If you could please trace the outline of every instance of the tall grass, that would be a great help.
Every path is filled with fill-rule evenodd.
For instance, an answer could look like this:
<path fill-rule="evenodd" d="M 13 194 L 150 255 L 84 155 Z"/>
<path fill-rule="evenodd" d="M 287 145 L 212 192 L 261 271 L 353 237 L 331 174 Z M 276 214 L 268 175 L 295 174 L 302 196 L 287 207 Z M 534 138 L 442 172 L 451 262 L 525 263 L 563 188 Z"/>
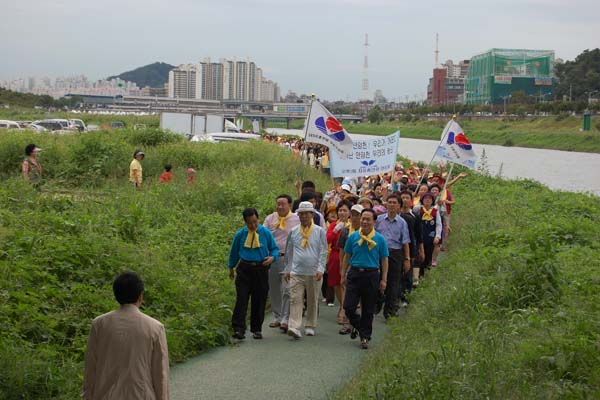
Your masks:
<path fill-rule="evenodd" d="M 226 262 L 232 234 L 243 225 L 241 209 L 255 206 L 262 217 L 274 210 L 274 198 L 281 193 L 295 194 L 294 182 L 298 177 L 315 180 L 321 188 L 329 182 L 315 171 L 306 169 L 278 147 L 264 143 L 190 143 L 159 131 L 124 131 L 120 132 L 99 132 L 63 136 L 8 133 L 0 137 L 0 288 L 0 399 L 42 398 L 47 399 L 72 399 L 77 397 L 81 384 L 83 354 L 91 321 L 96 316 L 116 308 L 111 289 L 112 278 L 122 270 L 131 269 L 140 273 L 146 283 L 143 311 L 165 323 L 171 361 L 178 362 L 214 346 L 228 343 L 234 288 L 227 276 Z M 42 192 L 38 194 L 18 176 L 24 145 L 32 141 L 44 149 L 41 156 L 45 179 Z M 134 148 L 144 148 L 144 187 L 137 192 L 127 183 L 128 167 Z M 165 185 L 157 182 L 165 162 L 173 163 L 176 183 Z M 186 183 L 185 167 L 197 169 L 196 184 L 192 187 Z"/>
<path fill-rule="evenodd" d="M 411 295 L 411 304 L 406 313 L 390 325 L 391 329 L 382 344 L 361 367 L 361 373 L 345 386 L 336 397 L 342 399 L 387 398 L 392 399 L 527 399 L 598 398 L 600 393 L 600 229 L 597 223 L 600 219 L 600 200 L 596 197 L 580 194 L 553 192 L 531 181 L 514 182 L 475 176 L 471 176 L 454 189 L 458 203 L 454 210 L 449 254 L 443 257 L 439 267 L 430 272 L 425 284 Z"/>

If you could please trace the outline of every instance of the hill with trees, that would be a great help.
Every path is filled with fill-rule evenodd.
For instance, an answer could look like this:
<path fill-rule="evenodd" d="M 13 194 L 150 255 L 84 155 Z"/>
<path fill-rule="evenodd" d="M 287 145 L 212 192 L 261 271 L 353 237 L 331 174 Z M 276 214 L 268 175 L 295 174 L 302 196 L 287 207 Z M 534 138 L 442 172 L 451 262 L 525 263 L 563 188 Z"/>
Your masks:
<path fill-rule="evenodd" d="M 585 50 L 576 57 L 574 61 L 567 61 L 562 64 L 557 64 L 555 68 L 555 72 L 559 82 L 556 88 L 556 97 L 559 98 L 572 96 L 572 100 L 580 100 L 587 101 L 591 93 L 595 92 L 595 97 L 600 96 L 600 47 L 592 50 Z"/>
<path fill-rule="evenodd" d="M 76 96 L 72 98 L 63 98 L 56 100 L 48 95 L 38 95 L 27 93 L 21 93 L 2 88 L 0 88 L 0 105 L 5 105 L 13 107 L 21 107 L 32 108 L 37 106 L 40 107 L 48 108 L 52 107 L 61 108 L 65 106 L 69 107 L 73 107 L 76 103 L 80 101 L 80 98 Z"/>
<path fill-rule="evenodd" d="M 125 72 L 118 75 L 108 77 L 107 80 L 116 79 L 121 79 L 127 81 L 134 82 L 141 88 L 148 86 L 151 87 L 162 87 L 168 80 L 169 71 L 175 68 L 175 66 L 162 62 L 157 62 Z"/>

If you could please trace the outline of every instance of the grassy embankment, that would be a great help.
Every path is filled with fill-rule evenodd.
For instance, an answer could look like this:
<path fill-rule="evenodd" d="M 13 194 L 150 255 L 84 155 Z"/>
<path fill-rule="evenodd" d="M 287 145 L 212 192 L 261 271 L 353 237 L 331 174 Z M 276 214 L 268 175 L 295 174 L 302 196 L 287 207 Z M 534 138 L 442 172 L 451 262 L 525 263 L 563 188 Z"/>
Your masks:
<path fill-rule="evenodd" d="M 581 194 L 553 192 L 531 181 L 508 181 L 472 175 L 454 188 L 458 203 L 453 214 L 450 248 L 437 269 L 431 271 L 424 284 L 411 295 L 411 304 L 405 313 L 393 323 L 383 343 L 366 359 L 359 374 L 336 395 L 338 399 L 566 399 L 600 398 L 600 210 L 600 198 Z"/>
<path fill-rule="evenodd" d="M 545 117 L 523 120 L 468 120 L 464 118 L 458 120 L 470 141 L 474 143 L 572 151 L 600 153 L 600 117 L 592 118 L 591 131 L 587 132 L 580 132 L 582 125 L 582 119 L 578 117 L 559 117 Z M 376 124 L 365 123 L 355 124 L 346 123 L 344 128 L 353 133 L 380 135 L 386 135 L 400 129 L 402 137 L 407 138 L 438 140 L 447 121 L 421 121 L 408 122 L 401 120 Z M 293 121 L 292 127 L 296 129 L 302 128 L 303 121 Z M 277 123 L 269 123 L 270 127 L 285 127 L 285 124 Z"/>
<path fill-rule="evenodd" d="M 256 206 L 262 218 L 274 209 L 274 197 L 281 193 L 294 193 L 293 181 L 298 178 L 313 178 L 321 188 L 329 182 L 316 172 L 307 170 L 280 149 L 265 143 L 193 144 L 159 131 L 137 131 L 122 130 L 59 136 L 18 132 L 0 134 L 0 282 L 0 399 L 73 399 L 78 397 L 82 375 L 82 362 L 91 319 L 116 307 L 111 288 L 111 281 L 118 272 L 128 269 L 138 271 L 147 283 L 143 311 L 165 323 L 172 362 L 182 361 L 211 347 L 228 343 L 230 318 L 235 295 L 233 285 L 227 278 L 226 264 L 230 242 L 234 232 L 242 226 L 241 210 L 248 206 Z M 24 145 L 32 141 L 43 149 L 41 160 L 47 180 L 40 195 L 18 177 Z M 136 193 L 127 182 L 128 168 L 134 148 L 143 148 L 147 155 L 144 164 L 145 187 Z M 173 164 L 177 182 L 170 186 L 156 183 L 166 161 Z M 189 165 L 197 169 L 196 186 L 188 187 L 184 171 Z"/>

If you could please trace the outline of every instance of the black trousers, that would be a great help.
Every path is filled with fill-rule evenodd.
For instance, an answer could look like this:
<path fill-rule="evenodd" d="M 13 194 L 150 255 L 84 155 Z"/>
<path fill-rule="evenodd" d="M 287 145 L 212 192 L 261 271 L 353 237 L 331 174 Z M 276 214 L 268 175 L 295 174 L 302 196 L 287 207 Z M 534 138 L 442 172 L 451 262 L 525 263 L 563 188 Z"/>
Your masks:
<path fill-rule="evenodd" d="M 422 277 L 425 275 L 425 270 L 431 266 L 433 252 L 434 248 L 434 244 L 432 243 L 430 244 L 425 244 L 423 245 L 424 249 L 424 256 L 425 256 L 423 261 L 420 265 L 420 271 L 419 276 Z"/>
<path fill-rule="evenodd" d="M 383 308 L 383 314 L 385 318 L 396 315 L 399 309 L 399 302 L 400 300 L 402 279 L 404 274 L 403 267 L 403 261 L 405 257 L 404 251 L 401 249 L 390 249 L 389 252 L 388 264 L 387 285 L 383 296 L 379 295 L 378 300 L 380 303 L 376 309 L 381 310 L 381 303 L 384 303 Z"/>
<path fill-rule="evenodd" d="M 246 320 L 249 298 L 251 301 L 250 328 L 251 332 L 261 332 L 264 319 L 266 303 L 269 289 L 268 276 L 269 268 L 261 265 L 253 266 L 241 261 L 236 270 L 236 277 L 235 281 L 236 289 L 236 302 L 232 318 L 232 327 L 235 332 L 246 332 Z"/>
<path fill-rule="evenodd" d="M 372 331 L 372 325 L 379 289 L 380 274 L 378 269 L 366 269 L 362 271 L 358 268 L 350 267 L 347 275 L 346 290 L 344 302 L 344 308 L 346 316 L 349 320 L 351 325 L 359 331 L 361 339 L 371 339 Z M 361 305 L 361 314 L 356 313 L 359 301 Z"/>
<path fill-rule="evenodd" d="M 401 301 L 408 302 L 406 295 L 411 292 L 412 288 L 412 281 L 413 277 L 412 274 L 412 270 L 415 264 L 416 259 L 411 259 L 410 262 L 411 268 L 406 273 L 402 267 L 402 271 L 400 285 L 400 292 L 399 297 Z"/>

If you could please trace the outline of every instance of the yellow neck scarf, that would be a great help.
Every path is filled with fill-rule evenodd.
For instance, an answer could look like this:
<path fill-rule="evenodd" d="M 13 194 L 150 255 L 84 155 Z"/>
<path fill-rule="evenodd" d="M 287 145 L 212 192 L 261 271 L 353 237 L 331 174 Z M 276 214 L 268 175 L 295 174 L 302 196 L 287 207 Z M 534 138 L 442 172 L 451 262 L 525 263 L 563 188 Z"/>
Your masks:
<path fill-rule="evenodd" d="M 425 221 L 429 221 L 433 220 L 433 214 L 432 216 L 433 208 L 431 208 L 428 210 L 424 208 L 426 207 L 422 207 L 422 211 L 423 213 L 421 217 L 421 219 Z"/>
<path fill-rule="evenodd" d="M 278 220 L 274 225 L 275 228 L 280 228 L 278 229 L 285 230 L 286 228 L 286 220 L 291 217 L 292 214 L 290 210 L 287 215 L 283 217 L 282 217 L 278 215 Z"/>
<path fill-rule="evenodd" d="M 248 233 L 244 246 L 246 248 L 260 248 L 260 242 L 259 235 L 257 231 L 248 231 Z"/>
<path fill-rule="evenodd" d="M 347 224 L 349 230 L 348 235 L 349 235 L 356 231 L 356 228 L 355 230 L 350 222 L 348 225 Z"/>
<path fill-rule="evenodd" d="M 375 230 L 373 229 L 368 235 L 364 235 L 362 231 L 362 229 L 361 228 L 359 232 L 360 238 L 357 245 L 361 246 L 366 240 L 369 250 L 373 249 L 377 244 L 372 239 L 375 235 Z"/>
<path fill-rule="evenodd" d="M 308 247 L 310 234 L 311 234 L 314 226 L 314 224 L 312 220 L 311 223 L 308 228 L 307 226 L 306 229 L 304 226 L 300 225 L 300 233 L 301 233 L 303 240 L 302 238 L 301 246 L 304 248 Z"/>

